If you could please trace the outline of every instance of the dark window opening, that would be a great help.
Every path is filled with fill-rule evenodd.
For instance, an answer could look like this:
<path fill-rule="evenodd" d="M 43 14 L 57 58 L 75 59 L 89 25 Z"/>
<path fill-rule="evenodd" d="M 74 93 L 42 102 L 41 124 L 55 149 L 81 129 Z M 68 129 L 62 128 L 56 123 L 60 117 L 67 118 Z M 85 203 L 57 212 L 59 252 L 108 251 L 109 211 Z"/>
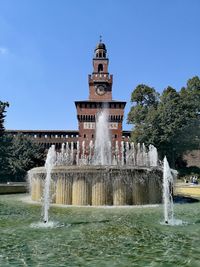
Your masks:
<path fill-rule="evenodd" d="M 94 138 L 94 135 L 92 133 L 92 138 Z"/>
<path fill-rule="evenodd" d="M 103 66 L 104 65 L 100 64 L 98 66 L 98 72 L 104 71 L 103 70 Z"/>
<path fill-rule="evenodd" d="M 117 136 L 115 133 L 115 138 L 116 140 Z"/>
<path fill-rule="evenodd" d="M 86 134 L 84 134 L 84 138 L 86 138 Z"/>

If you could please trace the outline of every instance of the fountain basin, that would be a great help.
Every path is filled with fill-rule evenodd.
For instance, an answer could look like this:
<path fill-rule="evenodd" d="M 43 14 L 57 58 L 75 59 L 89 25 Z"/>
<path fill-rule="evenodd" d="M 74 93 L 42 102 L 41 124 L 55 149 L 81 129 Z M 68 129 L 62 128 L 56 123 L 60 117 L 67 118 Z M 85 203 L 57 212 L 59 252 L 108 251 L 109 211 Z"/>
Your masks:
<path fill-rule="evenodd" d="M 103 166 L 56 166 L 52 169 L 51 176 L 51 187 L 50 191 L 52 203 L 71 205 L 90 205 L 94 206 L 113 205 L 119 206 L 124 205 L 133 205 L 154 204 L 162 202 L 162 169 L 158 167 L 135 167 Z M 46 171 L 44 167 L 40 167 L 38 168 L 34 168 L 29 171 L 29 177 L 31 196 L 32 200 L 37 201 L 41 201 L 43 190 L 44 182 L 46 175 Z"/>

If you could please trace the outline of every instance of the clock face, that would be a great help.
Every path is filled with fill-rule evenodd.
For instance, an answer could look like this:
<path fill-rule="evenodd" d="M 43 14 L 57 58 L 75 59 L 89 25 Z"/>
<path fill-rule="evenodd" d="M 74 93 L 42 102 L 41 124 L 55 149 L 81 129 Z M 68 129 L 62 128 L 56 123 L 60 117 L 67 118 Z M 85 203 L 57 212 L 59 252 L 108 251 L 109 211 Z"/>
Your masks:
<path fill-rule="evenodd" d="M 105 86 L 101 85 L 99 85 L 98 87 L 97 85 L 96 92 L 98 95 L 104 95 L 106 91 L 105 90 Z"/>

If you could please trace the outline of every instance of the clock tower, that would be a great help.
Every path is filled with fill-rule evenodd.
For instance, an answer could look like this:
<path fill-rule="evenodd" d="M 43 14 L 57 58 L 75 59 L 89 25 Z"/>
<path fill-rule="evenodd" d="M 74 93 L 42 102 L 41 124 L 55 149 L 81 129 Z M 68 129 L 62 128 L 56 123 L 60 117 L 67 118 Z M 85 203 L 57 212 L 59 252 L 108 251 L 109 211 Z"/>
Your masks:
<path fill-rule="evenodd" d="M 101 39 L 100 42 L 96 47 L 94 51 L 93 64 L 93 74 L 88 76 L 89 86 L 89 99 L 92 100 L 102 101 L 103 100 L 112 100 L 112 75 L 109 75 L 108 70 L 109 59 L 107 57 L 107 52 L 105 44 L 101 42 Z"/>
<path fill-rule="evenodd" d="M 89 90 L 89 99 L 87 100 L 75 101 L 77 112 L 77 116 L 79 128 L 79 136 L 78 138 L 80 149 L 82 149 L 82 145 L 84 144 L 86 154 L 90 153 L 89 152 L 89 145 L 91 141 L 94 143 L 95 139 L 96 120 L 99 112 L 106 108 L 108 112 L 108 121 L 111 139 L 112 139 L 112 147 L 115 148 L 116 140 L 119 144 L 123 140 L 122 133 L 122 125 L 124 113 L 126 102 L 122 101 L 112 100 L 112 92 L 113 76 L 109 74 L 108 69 L 109 60 L 107 56 L 107 50 L 105 44 L 100 40 L 96 47 L 94 51 L 93 61 L 93 72 L 88 76 Z"/>

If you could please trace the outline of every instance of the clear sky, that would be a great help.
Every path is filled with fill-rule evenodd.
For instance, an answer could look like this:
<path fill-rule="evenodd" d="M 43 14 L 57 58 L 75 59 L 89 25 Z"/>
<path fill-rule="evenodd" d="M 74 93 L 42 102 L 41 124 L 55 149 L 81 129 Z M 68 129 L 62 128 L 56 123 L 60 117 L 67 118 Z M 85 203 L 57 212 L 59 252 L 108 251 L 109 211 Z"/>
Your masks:
<path fill-rule="evenodd" d="M 0 100 L 9 102 L 10 106 L 8 110 L 5 125 L 7 129 L 57 129 L 70 130 L 77 129 L 76 109 L 74 104 L 74 100 L 84 100 L 88 98 L 88 74 L 92 72 L 92 63 L 93 51 L 99 40 L 99 35 L 102 35 L 108 51 L 110 61 L 109 72 L 114 75 L 113 94 L 113 99 L 127 101 L 125 115 L 124 130 L 132 127 L 125 124 L 130 105 L 130 98 L 132 90 L 141 82 L 153 87 L 160 92 L 169 85 L 179 90 L 192 77 L 200 74 L 200 0 L 50 0 L 0 0 Z"/>

